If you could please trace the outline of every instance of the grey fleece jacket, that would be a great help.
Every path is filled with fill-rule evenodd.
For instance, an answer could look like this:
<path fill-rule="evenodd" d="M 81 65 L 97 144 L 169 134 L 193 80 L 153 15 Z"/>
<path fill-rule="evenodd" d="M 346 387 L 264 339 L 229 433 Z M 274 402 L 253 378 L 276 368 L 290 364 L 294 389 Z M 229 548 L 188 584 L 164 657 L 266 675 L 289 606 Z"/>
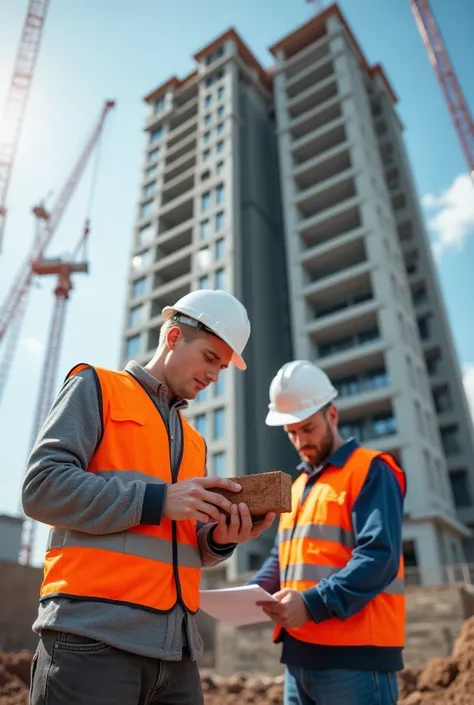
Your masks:
<path fill-rule="evenodd" d="M 30 456 L 22 490 L 23 509 L 28 516 L 40 522 L 89 534 L 109 534 L 126 530 L 141 523 L 160 523 L 165 498 L 164 485 L 149 484 L 138 478 L 125 482 L 116 476 L 106 479 L 85 471 L 103 432 L 98 384 L 93 369 L 86 369 L 69 379 L 63 386 L 43 426 Z M 165 660 L 181 660 L 183 645 L 189 646 L 191 658 L 196 659 L 202 654 L 202 642 L 198 633 L 195 617 L 186 612 L 179 603 L 169 614 L 159 614 L 141 608 L 116 603 L 53 597 L 40 602 L 38 616 L 32 629 L 39 633 L 46 629 L 72 632 L 130 652 Z M 178 411 L 188 406 L 186 400 L 178 399 L 170 406 L 167 401 L 166 388 L 137 363 L 132 361 L 125 368 L 142 386 L 154 403 L 168 427 L 172 451 L 172 471 L 177 474 L 183 441 Z M 203 568 L 217 564 L 230 556 L 236 546 L 221 547 L 212 542 L 212 532 L 214 525 L 197 525 L 197 532 Z"/>

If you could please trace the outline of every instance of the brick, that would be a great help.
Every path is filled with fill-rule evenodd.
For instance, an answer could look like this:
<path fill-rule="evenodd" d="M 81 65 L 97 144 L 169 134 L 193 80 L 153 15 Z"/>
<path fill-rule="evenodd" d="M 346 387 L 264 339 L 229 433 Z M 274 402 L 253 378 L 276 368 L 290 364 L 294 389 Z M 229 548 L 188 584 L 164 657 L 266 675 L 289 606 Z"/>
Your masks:
<path fill-rule="evenodd" d="M 242 503 L 247 504 L 252 518 L 260 518 L 270 511 L 279 514 L 291 511 L 291 492 L 292 480 L 289 474 L 279 471 L 248 475 L 230 478 L 242 486 L 242 490 L 238 493 L 214 488 L 212 490 L 228 498 L 233 504 Z"/>

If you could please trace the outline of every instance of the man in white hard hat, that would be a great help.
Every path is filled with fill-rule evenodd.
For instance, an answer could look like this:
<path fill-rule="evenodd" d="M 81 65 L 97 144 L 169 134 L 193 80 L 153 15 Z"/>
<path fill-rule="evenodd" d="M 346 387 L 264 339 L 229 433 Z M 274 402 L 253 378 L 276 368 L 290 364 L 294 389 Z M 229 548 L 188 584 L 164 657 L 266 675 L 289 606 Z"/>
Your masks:
<path fill-rule="evenodd" d="M 276 597 L 277 603 L 263 603 L 262 607 L 275 624 L 274 640 L 282 644 L 282 661 L 285 665 L 285 705 L 393 705 L 397 700 L 396 671 L 403 667 L 402 650 L 404 645 L 405 609 L 402 544 L 402 521 L 406 485 L 404 473 L 390 454 L 361 447 L 353 438 L 345 442 L 338 430 L 337 392 L 326 374 L 310 361 L 299 360 L 284 364 L 271 383 L 267 425 L 283 427 L 301 458 L 300 474 L 292 487 L 292 512 L 281 515 L 277 537 L 270 556 L 250 582 L 258 584 Z"/>
<path fill-rule="evenodd" d="M 22 495 L 24 512 L 34 519 L 51 525 L 40 595 L 39 613 L 33 628 L 40 636 L 32 667 L 31 705 L 52 705 L 146 705 L 199 705 L 203 700 L 197 661 L 203 649 L 194 617 L 199 608 L 199 587 L 202 567 L 214 565 L 230 557 L 236 545 L 259 535 L 274 520 L 272 514 L 253 527 L 247 505 L 233 505 L 214 490 L 219 487 L 237 492 L 242 488 L 228 479 L 206 476 L 206 443 L 182 414 L 189 400 L 218 379 L 220 372 L 231 364 L 244 371 L 246 367 L 242 354 L 251 332 L 245 306 L 225 291 L 199 290 L 188 294 L 163 311 L 164 322 L 155 356 L 144 368 L 133 360 L 120 372 L 82 364 L 72 369 L 40 433 L 30 457 Z"/>

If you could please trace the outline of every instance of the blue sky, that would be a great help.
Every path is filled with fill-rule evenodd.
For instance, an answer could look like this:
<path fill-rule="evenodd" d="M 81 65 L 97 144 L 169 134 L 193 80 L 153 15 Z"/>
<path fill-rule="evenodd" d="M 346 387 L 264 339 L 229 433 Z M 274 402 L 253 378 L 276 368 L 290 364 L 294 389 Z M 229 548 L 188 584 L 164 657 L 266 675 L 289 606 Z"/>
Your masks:
<path fill-rule="evenodd" d="M 99 178 L 91 215 L 90 275 L 78 277 L 68 308 L 68 317 L 57 385 L 77 360 L 114 367 L 118 365 L 127 272 L 144 139 L 142 130 L 145 113 L 142 97 L 173 74 L 183 76 L 193 69 L 192 54 L 230 26 L 235 27 L 265 67 L 273 62 L 267 47 L 311 17 L 311 7 L 303 0 L 203 0 L 174 0 L 173 4 L 158 0 L 52 0 L 11 185 L 5 249 L 0 258 L 0 303 L 4 298 L 17 265 L 26 254 L 33 235 L 32 207 L 49 193 L 57 195 L 106 99 L 117 99 L 117 107 L 109 116 L 102 143 Z M 465 379 L 474 396 L 474 329 L 466 302 L 474 300 L 472 269 L 474 262 L 474 191 L 466 176 L 467 168 L 437 82 L 410 10 L 409 0 L 341 0 L 340 5 L 370 63 L 382 62 L 399 98 L 399 111 L 416 181 L 436 247 L 438 268 L 460 359 L 466 372 Z M 2 486 L 0 512 L 16 513 L 22 475 L 29 448 L 43 353 L 53 304 L 52 281 L 44 281 L 33 291 L 20 345 L 0 410 L 0 429 L 2 448 Z M 473 49 L 474 4 L 469 0 L 431 1 L 469 104 L 474 110 Z M 0 0 L 0 110 L 4 101 L 28 0 Z M 82 229 L 90 185 L 90 168 L 66 213 L 49 254 L 62 254 L 72 249 Z M 41 556 L 45 534 L 41 531 L 36 556 Z"/>

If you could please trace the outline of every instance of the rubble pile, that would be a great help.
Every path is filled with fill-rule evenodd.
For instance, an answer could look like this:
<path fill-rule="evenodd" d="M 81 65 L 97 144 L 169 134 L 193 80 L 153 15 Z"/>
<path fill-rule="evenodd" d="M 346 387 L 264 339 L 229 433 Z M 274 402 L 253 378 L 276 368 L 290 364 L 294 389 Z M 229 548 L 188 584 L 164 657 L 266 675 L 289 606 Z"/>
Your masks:
<path fill-rule="evenodd" d="M 451 657 L 430 659 L 422 669 L 406 669 L 399 674 L 399 705 L 472 705 L 474 701 L 474 616 L 464 624 L 460 635 L 455 644 Z M 264 676 L 254 677 L 238 674 L 228 678 L 220 677 L 206 671 L 202 673 L 202 681 L 206 705 L 281 705 L 283 698 L 283 676 L 273 678 Z M 32 654 L 26 650 L 15 654 L 11 654 L 0 651 L 0 705 L 28 705 L 29 674 Z"/>
<path fill-rule="evenodd" d="M 30 673 L 30 668 L 32 656 L 31 652 L 25 650 L 18 653 L 6 653 L 0 650 L 0 705 L 28 705 L 28 696 Z"/>

